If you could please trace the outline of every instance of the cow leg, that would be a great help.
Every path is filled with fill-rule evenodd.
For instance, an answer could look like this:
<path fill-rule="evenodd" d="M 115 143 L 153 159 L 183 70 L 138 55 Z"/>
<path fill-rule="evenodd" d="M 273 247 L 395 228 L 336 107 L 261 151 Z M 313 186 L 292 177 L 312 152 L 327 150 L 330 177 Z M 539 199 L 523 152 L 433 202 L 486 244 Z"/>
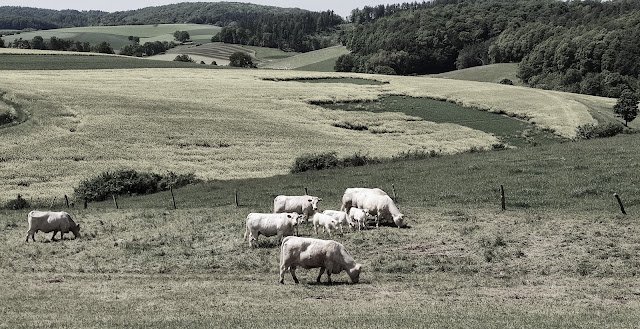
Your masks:
<path fill-rule="evenodd" d="M 296 284 L 300 283 L 299 282 L 299 281 L 295 274 L 296 267 L 295 266 L 291 266 L 289 269 L 293 279 Z"/>
<path fill-rule="evenodd" d="M 378 213 L 376 217 L 376 228 L 379 228 L 380 217 L 380 213 Z"/>
<path fill-rule="evenodd" d="M 60 233 L 60 240 L 61 240 L 65 239 L 63 237 L 64 234 L 61 230 Z"/>
<path fill-rule="evenodd" d="M 327 278 L 328 278 L 327 282 L 330 284 L 332 283 L 331 276 L 331 271 L 327 271 Z"/>
<path fill-rule="evenodd" d="M 279 282 L 280 284 L 284 284 L 284 274 L 286 270 L 286 267 L 283 262 L 280 267 L 280 278 Z"/>
<path fill-rule="evenodd" d="M 319 273 L 317 277 L 316 282 L 319 283 L 321 282 L 321 277 L 323 273 L 324 275 L 325 269 L 324 267 L 321 267 Z"/>
<path fill-rule="evenodd" d="M 26 238 L 26 242 L 29 242 L 29 238 L 32 233 L 33 232 L 29 231 L 28 230 Z"/>
<path fill-rule="evenodd" d="M 58 231 L 53 231 L 53 234 L 51 238 L 51 241 L 56 241 L 55 236 L 56 235 Z"/>

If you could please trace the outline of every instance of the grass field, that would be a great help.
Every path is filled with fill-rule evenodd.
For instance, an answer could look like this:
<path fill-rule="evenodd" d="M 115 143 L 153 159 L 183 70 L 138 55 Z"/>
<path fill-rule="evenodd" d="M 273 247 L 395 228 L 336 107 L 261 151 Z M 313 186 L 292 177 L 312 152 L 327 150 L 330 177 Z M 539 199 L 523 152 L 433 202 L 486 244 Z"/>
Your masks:
<path fill-rule="evenodd" d="M 120 199 L 120 211 L 108 203 L 91 204 L 89 209 L 72 211 L 83 228 L 84 238 L 51 243 L 40 232 L 35 243 L 25 244 L 25 211 L 2 211 L 0 218 L 0 285 L 12 287 L 0 295 L 3 324 L 9 327 L 230 327 L 291 327 L 304 321 L 306 327 L 355 326 L 366 328 L 476 328 L 499 327 L 536 328 L 635 328 L 640 320 L 640 289 L 638 285 L 640 246 L 636 166 L 617 166 L 618 162 L 640 163 L 639 135 L 628 135 L 608 139 L 557 144 L 509 151 L 468 154 L 363 167 L 264 178 L 214 182 L 175 190 L 179 209 L 170 211 L 168 193 Z M 274 194 L 297 194 L 306 186 L 313 195 L 323 196 L 322 209 L 336 208 L 345 186 L 379 186 L 389 191 L 393 182 L 398 193 L 398 204 L 409 220 L 407 229 L 385 227 L 335 236 L 365 268 L 359 285 L 345 285 L 346 274 L 335 276 L 336 285 L 314 284 L 316 271 L 298 270 L 301 284 L 295 286 L 287 275 L 284 286 L 277 284 L 279 251 L 274 239 L 260 238 L 260 247 L 252 249 L 242 240 L 244 216 L 250 211 L 269 211 Z M 627 205 L 628 216 L 619 215 L 611 192 L 621 193 Z M 499 183 L 506 186 L 508 211 L 499 212 Z M 234 189 L 239 191 L 241 207 L 231 206 Z M 301 232 L 308 236 L 311 227 L 305 226 Z"/>
<path fill-rule="evenodd" d="M 46 41 L 53 36 L 66 39 L 73 39 L 74 41 L 89 42 L 93 45 L 97 44 L 103 41 L 109 42 L 114 49 L 119 49 L 129 44 L 128 36 L 137 36 L 141 38 L 140 43 L 155 41 L 174 41 L 173 33 L 178 30 L 189 32 L 194 42 L 208 42 L 212 36 L 218 33 L 221 28 L 212 25 L 190 24 L 161 24 L 159 25 L 133 25 L 111 26 L 100 26 L 80 27 L 35 31 L 22 33 L 3 37 L 6 42 L 11 42 L 15 39 L 20 38 L 27 40 L 31 40 L 36 36 L 42 36 Z"/>
<path fill-rule="evenodd" d="M 429 76 L 436 78 L 445 78 L 450 79 L 497 83 L 504 78 L 509 79 L 516 85 L 522 85 L 522 81 L 517 77 L 518 63 L 501 63 L 499 64 L 494 64 L 463 69 L 439 74 L 431 75 Z"/>
<path fill-rule="evenodd" d="M 281 50 L 272 48 L 229 44 L 218 42 L 213 43 L 209 42 L 198 46 L 192 45 L 179 46 L 175 48 L 168 50 L 166 54 L 149 57 L 146 59 L 165 60 L 173 60 L 177 54 L 185 54 L 190 56 L 198 62 L 202 60 L 209 64 L 214 59 L 218 65 L 228 65 L 230 55 L 236 52 L 243 52 L 248 54 L 253 57 L 254 62 L 258 64 L 267 63 L 274 60 L 288 57 L 297 54 L 292 52 L 285 52 Z"/>
<path fill-rule="evenodd" d="M 301 69 L 305 66 L 308 71 L 333 71 L 333 66 L 331 66 L 329 70 L 329 62 L 333 61 L 335 65 L 335 60 L 341 55 L 349 53 L 345 46 L 336 46 L 305 53 L 279 60 L 276 60 L 260 67 L 274 69 Z"/>
<path fill-rule="evenodd" d="M 122 168 L 161 172 L 168 170 L 184 173 L 192 172 L 203 179 L 227 179 L 249 177 L 264 177 L 286 173 L 296 157 L 304 153 L 334 151 L 343 156 L 359 152 L 372 156 L 390 157 L 404 151 L 439 151 L 446 154 L 464 152 L 473 149 L 490 149 L 498 140 L 488 133 L 449 123 L 438 124 L 400 113 L 380 113 L 327 110 L 308 102 L 344 101 L 362 99 L 372 100 L 387 94 L 447 99 L 507 113 L 528 114 L 538 123 L 549 122 L 575 135 L 575 125 L 593 121 L 586 107 L 561 93 L 498 85 L 440 79 L 295 72 L 291 71 L 166 69 L 141 69 L 128 71 L 114 70 L 74 71 L 4 71 L 2 89 L 8 99 L 20 105 L 30 116 L 26 123 L 2 130 L 3 165 L 0 169 L 2 188 L 0 199 L 13 198 L 18 192 L 29 198 L 69 195 L 79 181 L 101 171 Z M 360 85 L 341 83 L 307 83 L 287 81 L 265 81 L 264 78 L 331 77 L 345 76 L 382 79 L 391 83 L 380 85 Z M 357 121 L 398 133 L 381 134 L 343 129 L 332 125 L 344 121 Z"/>

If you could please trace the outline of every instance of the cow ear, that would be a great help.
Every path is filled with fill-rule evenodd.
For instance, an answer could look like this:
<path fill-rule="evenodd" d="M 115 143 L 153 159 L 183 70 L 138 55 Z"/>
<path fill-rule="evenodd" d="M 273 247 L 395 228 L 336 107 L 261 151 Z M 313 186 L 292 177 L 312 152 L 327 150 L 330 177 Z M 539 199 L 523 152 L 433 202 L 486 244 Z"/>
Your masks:
<path fill-rule="evenodd" d="M 311 203 L 313 201 L 310 199 L 307 201 Z"/>
<path fill-rule="evenodd" d="M 287 216 L 288 218 L 292 218 L 292 217 L 289 213 Z"/>

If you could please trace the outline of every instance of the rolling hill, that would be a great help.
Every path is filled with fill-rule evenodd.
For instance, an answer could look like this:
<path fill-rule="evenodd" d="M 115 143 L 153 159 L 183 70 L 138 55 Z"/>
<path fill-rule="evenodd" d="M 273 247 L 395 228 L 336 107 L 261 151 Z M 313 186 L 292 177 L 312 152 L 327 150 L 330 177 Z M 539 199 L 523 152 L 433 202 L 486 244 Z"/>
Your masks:
<path fill-rule="evenodd" d="M 335 46 L 289 57 L 281 60 L 277 60 L 261 66 L 262 68 L 291 70 L 290 69 L 300 70 L 334 72 L 333 67 L 335 64 L 335 60 L 341 55 L 349 53 L 345 46 Z"/>

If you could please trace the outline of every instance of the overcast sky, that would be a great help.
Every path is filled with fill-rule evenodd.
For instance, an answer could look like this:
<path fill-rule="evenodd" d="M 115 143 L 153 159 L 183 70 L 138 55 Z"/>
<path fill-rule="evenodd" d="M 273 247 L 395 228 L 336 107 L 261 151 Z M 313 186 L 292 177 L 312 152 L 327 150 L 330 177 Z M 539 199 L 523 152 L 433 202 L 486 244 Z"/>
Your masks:
<path fill-rule="evenodd" d="M 0 6 L 8 5 L 13 6 L 21 6 L 41 8 L 58 9 L 92 10 L 117 11 L 135 9 L 151 6 L 155 6 L 183 2 L 187 1 L 157 0 L 149 0 L 147 1 L 137 0 L 50 0 L 0 0 Z M 245 1 L 235 0 L 235 2 L 245 2 L 282 7 L 294 7 L 316 11 L 326 10 L 330 9 L 342 16 L 346 16 L 350 13 L 351 9 L 380 4 L 395 3 L 400 3 L 407 0 L 388 1 L 382 0 L 278 0 L 259 0 Z M 219 0 L 209 2 L 216 2 L 221 0 Z"/>

